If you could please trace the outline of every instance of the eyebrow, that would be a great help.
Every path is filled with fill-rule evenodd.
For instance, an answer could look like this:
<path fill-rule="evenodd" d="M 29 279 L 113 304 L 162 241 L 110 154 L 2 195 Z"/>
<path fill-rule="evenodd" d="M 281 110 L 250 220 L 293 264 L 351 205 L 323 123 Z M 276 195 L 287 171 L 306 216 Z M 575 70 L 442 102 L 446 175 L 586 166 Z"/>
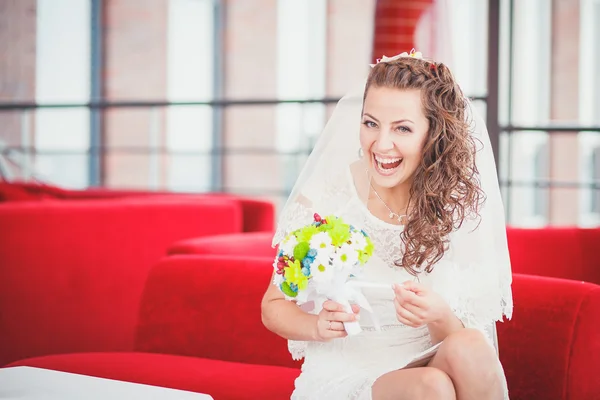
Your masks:
<path fill-rule="evenodd" d="M 392 124 L 396 124 L 405 122 L 409 122 L 414 124 L 415 123 L 411 120 L 407 119 L 403 119 L 396 121 L 392 122 Z M 372 119 L 377 122 L 380 122 L 375 117 L 368 113 L 364 113 L 363 115 L 368 117 Z"/>

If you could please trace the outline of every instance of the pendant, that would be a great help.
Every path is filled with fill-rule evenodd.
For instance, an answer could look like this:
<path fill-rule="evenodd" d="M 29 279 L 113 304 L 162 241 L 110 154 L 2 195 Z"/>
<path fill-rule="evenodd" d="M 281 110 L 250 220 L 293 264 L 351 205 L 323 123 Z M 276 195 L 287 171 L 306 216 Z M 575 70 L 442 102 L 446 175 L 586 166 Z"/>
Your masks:
<path fill-rule="evenodd" d="M 391 219 L 393 219 L 395 214 L 392 212 L 390 212 L 389 217 Z"/>

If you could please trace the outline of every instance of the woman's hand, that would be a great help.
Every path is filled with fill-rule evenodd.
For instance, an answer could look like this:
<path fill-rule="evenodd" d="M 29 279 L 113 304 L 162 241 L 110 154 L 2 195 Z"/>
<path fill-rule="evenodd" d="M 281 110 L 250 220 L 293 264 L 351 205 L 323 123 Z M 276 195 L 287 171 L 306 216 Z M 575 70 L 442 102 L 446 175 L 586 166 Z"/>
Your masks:
<path fill-rule="evenodd" d="M 356 305 L 352 305 L 353 314 L 345 312 L 343 306 L 331 300 L 326 300 L 323 305 L 323 308 L 318 315 L 316 326 L 316 341 L 328 341 L 335 338 L 341 338 L 347 336 L 343 323 L 344 322 L 353 322 L 358 320 L 358 313 L 360 308 Z"/>
<path fill-rule="evenodd" d="M 421 284 L 412 281 L 408 281 L 400 285 L 396 284 L 393 286 L 395 294 L 394 304 L 398 321 L 405 325 L 417 328 L 429 324 L 442 322 L 454 316 L 452 310 L 442 297 Z"/>

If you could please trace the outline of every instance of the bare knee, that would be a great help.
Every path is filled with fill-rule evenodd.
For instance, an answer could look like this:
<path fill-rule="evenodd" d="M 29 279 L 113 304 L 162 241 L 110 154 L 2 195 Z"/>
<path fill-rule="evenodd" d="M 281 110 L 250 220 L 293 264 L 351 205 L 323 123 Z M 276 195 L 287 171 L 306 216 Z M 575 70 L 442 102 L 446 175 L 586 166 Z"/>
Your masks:
<path fill-rule="evenodd" d="M 422 395 L 420 398 L 424 399 L 447 400 L 452 400 L 456 399 L 455 389 L 452 381 L 448 375 L 440 369 L 427 367 L 428 368 L 424 368 L 417 383 L 420 386 Z"/>
<path fill-rule="evenodd" d="M 480 331 L 473 329 L 463 329 L 452 334 L 445 339 L 438 352 L 438 360 L 442 365 L 433 364 L 432 366 L 440 367 L 454 377 L 466 374 L 470 376 L 476 376 L 483 381 L 492 380 L 498 378 L 499 362 L 495 350 Z"/>

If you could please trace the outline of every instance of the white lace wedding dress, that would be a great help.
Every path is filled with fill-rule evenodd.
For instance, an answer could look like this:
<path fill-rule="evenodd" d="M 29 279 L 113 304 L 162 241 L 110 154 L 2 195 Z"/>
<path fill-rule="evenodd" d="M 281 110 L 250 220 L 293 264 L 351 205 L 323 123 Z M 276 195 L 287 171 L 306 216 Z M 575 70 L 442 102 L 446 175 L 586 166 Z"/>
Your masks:
<path fill-rule="evenodd" d="M 417 279 L 438 293 L 445 299 L 466 327 L 476 328 L 484 332 L 493 347 L 489 328 L 493 325 L 494 317 L 489 311 L 491 306 L 486 305 L 484 287 L 478 290 L 478 275 L 474 266 L 459 265 L 451 261 L 451 257 L 444 257 L 435 267 L 432 273 L 422 273 L 416 278 L 394 264 L 402 255 L 400 236 L 403 227 L 387 223 L 373 216 L 355 193 L 350 171 L 346 185 L 338 185 L 336 195 L 350 196 L 351 199 L 343 209 L 336 213 L 346 221 L 365 230 L 373 240 L 375 247 L 374 255 L 365 267 L 365 274 L 360 279 L 365 281 L 389 284 L 390 290 L 367 288 L 362 289 L 382 329 L 376 331 L 373 319 L 363 310 L 361 314 L 360 323 L 363 330 L 360 334 L 324 343 L 289 341 L 289 349 L 294 359 L 305 358 L 302 371 L 295 384 L 292 400 L 322 400 L 371 399 L 371 388 L 376 379 L 385 373 L 407 367 L 414 359 L 433 356 L 438 346 L 433 346 L 427 327 L 414 328 L 403 325 L 396 320 L 391 284 Z M 296 216 L 300 226 L 312 217 L 312 209 L 298 207 Z M 505 388 L 505 400 L 509 394 Z M 347 190 L 347 193 L 340 193 L 339 190 Z"/>

